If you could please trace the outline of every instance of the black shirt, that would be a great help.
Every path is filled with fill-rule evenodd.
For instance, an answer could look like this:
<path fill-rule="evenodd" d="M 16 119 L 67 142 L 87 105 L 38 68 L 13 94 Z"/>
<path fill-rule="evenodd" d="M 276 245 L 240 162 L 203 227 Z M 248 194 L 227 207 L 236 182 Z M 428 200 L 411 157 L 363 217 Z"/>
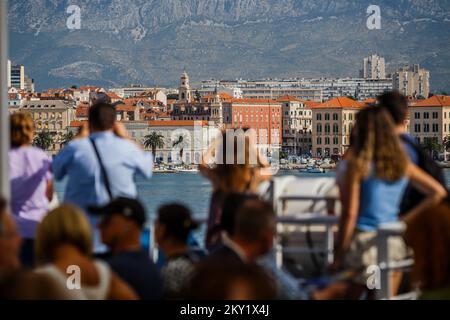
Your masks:
<path fill-rule="evenodd" d="M 139 251 L 133 251 L 123 252 L 112 256 L 106 260 L 111 267 L 113 271 L 117 273 L 119 277 L 129 284 L 135 291 L 142 300 L 156 300 L 162 298 L 162 282 L 159 271 L 156 266 L 149 257 L 149 254 L 142 250 Z"/>

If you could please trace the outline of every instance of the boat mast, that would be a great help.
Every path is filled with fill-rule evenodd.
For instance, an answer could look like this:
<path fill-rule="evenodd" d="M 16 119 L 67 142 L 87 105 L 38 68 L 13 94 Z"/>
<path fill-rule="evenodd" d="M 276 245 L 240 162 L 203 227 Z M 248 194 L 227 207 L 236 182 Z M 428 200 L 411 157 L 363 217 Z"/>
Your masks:
<path fill-rule="evenodd" d="M 10 145 L 10 139 L 8 101 L 7 74 L 8 44 L 8 29 L 7 16 L 8 0 L 1 0 L 0 3 L 0 195 L 8 199 L 10 198 L 10 189 L 8 169 L 8 152 Z"/>

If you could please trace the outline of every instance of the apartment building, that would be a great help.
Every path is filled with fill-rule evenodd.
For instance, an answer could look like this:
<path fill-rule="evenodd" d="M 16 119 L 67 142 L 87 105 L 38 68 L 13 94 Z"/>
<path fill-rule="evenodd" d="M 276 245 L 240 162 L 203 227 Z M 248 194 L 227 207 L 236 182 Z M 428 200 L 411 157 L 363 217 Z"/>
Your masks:
<path fill-rule="evenodd" d="M 410 134 L 415 138 L 418 143 L 425 143 L 430 139 L 434 140 L 441 145 L 445 137 L 450 136 L 450 96 L 436 95 L 424 100 L 418 100 L 411 102 L 409 106 L 410 128 Z"/>
<path fill-rule="evenodd" d="M 356 101 L 346 97 L 338 97 L 318 105 L 311 107 L 312 113 L 312 152 L 313 156 L 321 157 L 338 156 L 342 156 L 349 146 L 350 142 L 350 134 L 354 126 L 356 115 L 366 104 Z"/>
<path fill-rule="evenodd" d="M 429 82 L 430 76 L 429 71 L 420 67 L 419 64 L 415 64 L 412 66 L 406 65 L 398 69 L 393 75 L 392 79 L 393 85 L 393 89 L 397 90 L 403 94 L 408 97 L 417 98 L 428 98 L 430 90 L 430 86 Z"/>
<path fill-rule="evenodd" d="M 289 153 L 287 154 L 296 155 L 309 154 L 312 149 L 312 106 L 318 105 L 318 103 L 303 100 L 290 96 L 285 96 L 278 99 L 278 102 L 282 103 L 282 151 Z"/>

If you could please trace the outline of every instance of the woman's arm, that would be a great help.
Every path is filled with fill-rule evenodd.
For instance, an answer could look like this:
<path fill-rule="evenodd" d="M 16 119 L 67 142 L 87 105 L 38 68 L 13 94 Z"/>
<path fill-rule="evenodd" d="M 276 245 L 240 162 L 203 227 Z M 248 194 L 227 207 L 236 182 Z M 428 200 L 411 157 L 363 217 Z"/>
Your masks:
<path fill-rule="evenodd" d="M 344 183 L 344 186 L 346 195 L 343 200 L 342 214 L 340 218 L 338 236 L 335 251 L 335 261 L 332 267 L 335 270 L 341 266 L 345 253 L 348 249 L 355 229 L 359 208 L 360 190 L 360 179 L 358 175 L 354 174 L 350 176 L 348 175 L 348 177 Z"/>
<path fill-rule="evenodd" d="M 406 170 L 406 175 L 410 180 L 413 186 L 419 191 L 425 195 L 425 198 L 416 206 L 407 213 L 405 215 L 403 219 L 406 222 L 414 218 L 418 213 L 433 206 L 438 204 L 447 194 L 447 192 L 443 186 L 431 176 L 421 169 L 412 163 L 409 163 Z"/>
<path fill-rule="evenodd" d="M 132 288 L 116 275 L 115 273 L 111 272 L 111 279 L 109 295 L 109 300 L 137 300 L 139 299 L 137 295 Z"/>

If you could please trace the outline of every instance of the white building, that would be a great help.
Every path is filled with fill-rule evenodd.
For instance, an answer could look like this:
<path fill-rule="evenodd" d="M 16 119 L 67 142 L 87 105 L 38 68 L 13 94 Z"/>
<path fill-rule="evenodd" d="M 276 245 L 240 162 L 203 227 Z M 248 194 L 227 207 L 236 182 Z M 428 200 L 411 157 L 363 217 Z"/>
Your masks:
<path fill-rule="evenodd" d="M 385 59 L 377 54 L 373 54 L 368 57 L 364 58 L 363 62 L 362 77 L 366 79 L 385 79 L 386 77 L 385 66 Z"/>
<path fill-rule="evenodd" d="M 9 62 L 9 59 L 7 64 L 8 74 L 8 80 L 7 78 L 8 87 L 13 87 L 21 90 L 25 90 L 25 67 L 22 65 L 12 65 L 10 60 Z"/>
<path fill-rule="evenodd" d="M 160 88 L 148 87 L 144 87 L 140 85 L 132 85 L 128 87 L 110 89 L 109 91 L 116 93 L 120 97 L 124 99 L 136 97 L 141 96 L 149 97 L 150 99 L 159 101 L 166 105 L 167 105 L 167 95 L 164 90 Z"/>
<path fill-rule="evenodd" d="M 392 81 L 393 83 L 393 88 L 397 90 L 406 96 L 414 98 L 428 98 L 430 89 L 429 78 L 430 80 L 430 75 L 428 70 L 420 68 L 419 64 L 415 64 L 412 66 L 406 65 L 400 68 L 394 73 Z"/>

